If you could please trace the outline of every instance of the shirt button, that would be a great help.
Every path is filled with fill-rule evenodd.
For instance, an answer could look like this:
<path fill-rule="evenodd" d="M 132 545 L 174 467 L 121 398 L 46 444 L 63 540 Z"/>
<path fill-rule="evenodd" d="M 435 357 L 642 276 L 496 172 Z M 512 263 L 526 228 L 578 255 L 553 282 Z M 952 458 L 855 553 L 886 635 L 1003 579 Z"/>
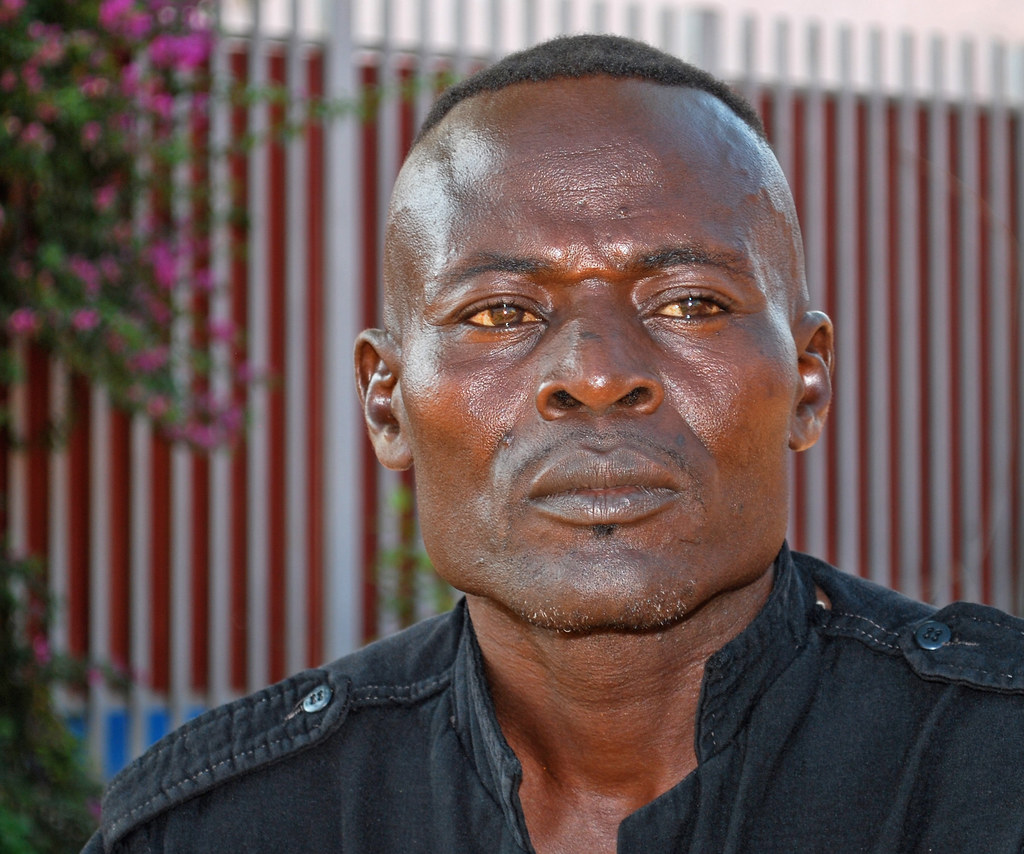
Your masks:
<path fill-rule="evenodd" d="M 328 705 L 332 697 L 332 691 L 330 687 L 326 685 L 320 685 L 308 694 L 302 701 L 302 708 L 304 712 L 311 713 L 318 712 Z"/>
<path fill-rule="evenodd" d="M 951 630 L 946 624 L 936 621 L 927 621 L 919 626 L 914 635 L 917 644 L 922 648 L 928 650 L 935 650 L 940 648 L 951 640 Z"/>

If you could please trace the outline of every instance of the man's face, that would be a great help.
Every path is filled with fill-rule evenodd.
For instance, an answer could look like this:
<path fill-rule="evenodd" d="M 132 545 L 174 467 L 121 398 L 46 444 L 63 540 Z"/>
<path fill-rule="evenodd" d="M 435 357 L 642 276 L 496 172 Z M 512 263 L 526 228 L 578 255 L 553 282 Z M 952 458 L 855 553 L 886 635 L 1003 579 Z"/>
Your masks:
<path fill-rule="evenodd" d="M 385 253 L 386 334 L 363 335 L 356 361 L 370 428 L 382 461 L 395 468 L 413 464 L 423 540 L 438 572 L 456 587 L 538 625 L 567 630 L 648 629 L 673 623 L 715 597 L 761 578 L 781 546 L 787 523 L 787 455 L 814 442 L 828 406 L 832 332 L 824 315 L 804 312 L 802 258 L 789 194 L 775 161 L 744 124 L 714 98 L 696 90 L 598 77 L 518 85 L 463 101 L 414 151 L 395 187 Z"/>

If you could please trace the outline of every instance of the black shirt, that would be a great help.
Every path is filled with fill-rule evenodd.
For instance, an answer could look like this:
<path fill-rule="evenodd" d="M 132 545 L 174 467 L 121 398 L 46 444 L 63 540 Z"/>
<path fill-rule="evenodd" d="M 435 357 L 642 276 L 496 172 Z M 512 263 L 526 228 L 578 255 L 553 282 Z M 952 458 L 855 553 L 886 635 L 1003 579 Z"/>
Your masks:
<path fill-rule="evenodd" d="M 1024 847 L 1024 622 L 982 606 L 960 603 L 939 612 L 784 548 L 776 562 L 774 590 L 750 626 L 707 661 L 695 735 L 698 768 L 667 793 L 626 818 L 619 827 L 619 852 L 1018 852 Z M 513 852 L 532 851 L 518 798 L 521 766 L 501 735 L 483 674 L 480 655 L 465 605 L 318 670 L 309 671 L 196 719 L 158 744 L 114 779 L 104 802 L 102 834 L 107 851 L 128 852 Z M 831 610 L 815 604 L 815 582 L 831 599 Z M 86 851 L 103 851 L 98 835 Z"/>

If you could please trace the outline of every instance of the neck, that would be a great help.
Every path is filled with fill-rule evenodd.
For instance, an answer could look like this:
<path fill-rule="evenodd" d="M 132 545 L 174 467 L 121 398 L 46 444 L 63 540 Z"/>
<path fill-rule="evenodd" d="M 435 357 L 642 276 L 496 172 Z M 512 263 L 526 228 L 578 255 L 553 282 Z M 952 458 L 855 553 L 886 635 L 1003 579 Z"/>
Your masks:
<path fill-rule="evenodd" d="M 707 658 L 736 635 L 752 620 L 764 603 L 771 586 L 771 571 L 740 590 L 724 592 L 687 618 L 664 630 L 648 632 L 604 632 L 569 634 L 529 625 L 488 599 L 467 597 L 500 727 L 524 768 L 520 796 L 532 837 L 565 827 L 566 815 L 584 815 L 587 803 L 604 817 L 611 833 L 625 816 L 669 789 L 697 766 L 694 739 L 701 682 Z M 576 847 L 540 846 L 534 837 L 536 850 L 572 850 Z M 592 814 L 587 822 L 594 828 L 599 820 Z"/>

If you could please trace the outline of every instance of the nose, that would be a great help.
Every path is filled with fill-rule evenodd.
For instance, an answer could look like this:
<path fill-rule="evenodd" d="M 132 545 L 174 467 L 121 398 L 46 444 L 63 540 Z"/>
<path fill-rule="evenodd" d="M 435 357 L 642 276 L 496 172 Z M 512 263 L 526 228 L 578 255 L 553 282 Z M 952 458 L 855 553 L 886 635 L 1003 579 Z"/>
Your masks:
<path fill-rule="evenodd" d="M 647 348 L 642 346 L 643 338 L 625 322 L 609 326 L 606 322 L 599 333 L 575 320 L 557 331 L 550 358 L 550 365 L 538 388 L 536 399 L 537 409 L 545 420 L 555 420 L 579 409 L 595 416 L 617 411 L 639 414 L 653 413 L 660 405 L 664 397 L 663 384 L 647 359 L 643 359 Z"/>

